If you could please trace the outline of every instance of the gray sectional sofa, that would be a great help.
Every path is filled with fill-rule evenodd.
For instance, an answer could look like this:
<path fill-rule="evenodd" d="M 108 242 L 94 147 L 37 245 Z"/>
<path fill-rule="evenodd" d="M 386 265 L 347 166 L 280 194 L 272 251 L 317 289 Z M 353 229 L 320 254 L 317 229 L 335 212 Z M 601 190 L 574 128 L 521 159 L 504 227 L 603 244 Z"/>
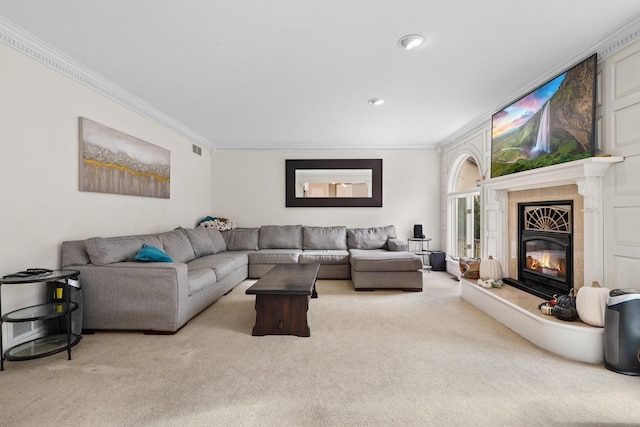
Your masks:
<path fill-rule="evenodd" d="M 320 263 L 319 279 L 351 279 L 356 290 L 371 290 L 381 288 L 394 288 L 412 291 L 422 291 L 422 261 L 420 257 L 406 251 L 406 242 L 397 239 L 394 226 L 348 229 L 344 226 L 328 227 L 313 227 L 298 225 L 267 225 L 255 228 L 241 228 L 225 231 L 200 226 L 193 229 L 181 228 L 158 234 L 104 238 L 96 237 L 84 240 L 62 242 L 62 267 L 79 270 L 84 302 L 83 317 L 83 329 L 135 330 L 174 333 L 194 316 L 248 278 L 259 278 L 278 263 Z M 133 259 L 144 244 L 151 245 L 164 251 L 175 262 L 138 262 Z"/>

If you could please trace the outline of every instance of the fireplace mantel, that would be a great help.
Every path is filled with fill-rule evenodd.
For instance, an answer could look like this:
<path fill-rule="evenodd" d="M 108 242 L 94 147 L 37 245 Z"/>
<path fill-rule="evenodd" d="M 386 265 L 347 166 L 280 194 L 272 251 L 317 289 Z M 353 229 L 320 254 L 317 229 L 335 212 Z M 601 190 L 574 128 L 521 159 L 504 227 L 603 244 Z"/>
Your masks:
<path fill-rule="evenodd" d="M 515 191 L 539 189 L 572 184 L 577 185 L 579 194 L 584 198 L 584 283 L 595 281 L 603 283 L 604 250 L 603 246 L 604 226 L 603 212 L 604 206 L 604 176 L 611 165 L 625 161 L 623 157 L 592 157 L 585 159 L 484 180 L 480 183 L 483 193 L 485 218 L 486 250 L 500 260 L 504 268 L 508 265 L 508 258 L 512 255 L 508 243 L 507 199 L 509 192 Z M 505 276 L 510 277 L 510 272 L 505 270 Z"/>
<path fill-rule="evenodd" d="M 481 181 L 481 186 L 486 189 L 496 191 L 500 190 L 513 191 L 542 188 L 570 184 L 575 184 L 590 178 L 602 178 L 611 165 L 623 161 L 624 157 L 593 157 L 585 159 L 531 170 Z"/>

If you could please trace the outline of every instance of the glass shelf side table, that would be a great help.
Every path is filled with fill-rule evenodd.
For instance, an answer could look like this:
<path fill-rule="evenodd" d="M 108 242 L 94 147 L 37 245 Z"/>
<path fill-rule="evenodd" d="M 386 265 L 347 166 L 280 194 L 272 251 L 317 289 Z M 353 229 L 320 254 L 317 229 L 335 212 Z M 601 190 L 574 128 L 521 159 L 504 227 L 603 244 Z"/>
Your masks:
<path fill-rule="evenodd" d="M 414 253 L 422 258 L 423 264 L 423 270 L 430 272 L 431 270 L 430 257 L 431 253 L 430 248 L 430 244 L 431 238 L 414 238 L 408 238 L 407 245 L 407 250 L 412 253 Z"/>
<path fill-rule="evenodd" d="M 81 273 L 76 270 L 57 270 L 52 272 L 22 277 L 6 277 L 0 278 L 0 305 L 1 303 L 1 291 L 2 285 L 17 285 L 46 282 L 60 282 L 64 287 L 61 297 L 52 302 L 17 309 L 0 316 L 0 371 L 4 370 L 4 361 L 18 361 L 34 359 L 49 356 L 60 352 L 67 351 L 69 360 L 71 360 L 71 348 L 80 341 L 81 335 L 72 333 L 71 318 L 71 313 L 79 307 L 78 303 L 70 301 L 69 279 L 76 278 Z M 2 341 L 2 322 L 30 322 L 40 320 L 56 319 L 65 325 L 66 332 L 57 334 L 51 334 L 18 344 L 5 350 Z"/>

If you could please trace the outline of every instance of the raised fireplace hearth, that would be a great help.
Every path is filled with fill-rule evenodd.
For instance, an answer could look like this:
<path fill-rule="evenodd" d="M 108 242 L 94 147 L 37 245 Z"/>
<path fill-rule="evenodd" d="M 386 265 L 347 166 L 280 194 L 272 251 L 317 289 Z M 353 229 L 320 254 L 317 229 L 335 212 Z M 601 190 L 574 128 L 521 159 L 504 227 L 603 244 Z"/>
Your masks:
<path fill-rule="evenodd" d="M 461 298 L 478 308 L 526 339 L 538 346 L 558 355 L 577 361 L 601 365 L 604 361 L 604 328 L 595 327 L 578 322 L 563 322 L 552 316 L 545 316 L 537 308 L 536 298 L 510 286 L 504 286 L 500 289 L 484 289 L 475 282 L 461 278 Z"/>

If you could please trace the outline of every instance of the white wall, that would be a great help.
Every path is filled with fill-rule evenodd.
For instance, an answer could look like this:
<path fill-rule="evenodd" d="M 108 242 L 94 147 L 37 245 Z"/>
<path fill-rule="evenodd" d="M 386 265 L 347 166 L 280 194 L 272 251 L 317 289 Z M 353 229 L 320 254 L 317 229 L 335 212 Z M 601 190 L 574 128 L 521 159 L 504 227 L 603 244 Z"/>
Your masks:
<path fill-rule="evenodd" d="M 376 150 L 375 151 L 217 151 L 213 156 L 212 216 L 228 217 L 242 227 L 258 226 L 267 224 L 340 225 L 351 227 L 381 226 L 391 224 L 395 225 L 399 237 L 405 238 L 413 236 L 413 224 L 423 224 L 424 234 L 433 238 L 431 249 L 440 248 L 439 233 L 439 157 L 435 150 Z M 285 159 L 328 159 L 334 158 L 383 158 L 383 208 L 285 208 Z"/>
<path fill-rule="evenodd" d="M 193 227 L 200 218 L 208 213 L 211 203 L 210 153 L 204 149 L 202 158 L 193 154 L 190 141 L 124 107 L 7 46 L 0 44 L 0 244 L 0 275 L 35 266 L 57 268 L 60 262 L 60 245 L 63 240 L 80 239 L 98 235 L 107 236 L 164 231 L 180 226 Z M 83 192 L 78 191 L 79 144 L 78 139 L 78 116 L 83 116 L 171 151 L 171 198 L 163 199 Z M 17 306 L 34 303 L 31 287 L 2 286 L 2 313 Z"/>
<path fill-rule="evenodd" d="M 604 261 L 605 285 L 610 288 L 633 288 L 640 289 L 640 122 L 640 42 L 636 42 L 608 57 L 600 66 L 602 72 L 599 83 L 603 89 L 601 99 L 599 134 L 605 152 L 618 156 L 624 156 L 625 162 L 612 166 L 606 178 L 606 182 L 604 223 L 605 257 Z"/>

